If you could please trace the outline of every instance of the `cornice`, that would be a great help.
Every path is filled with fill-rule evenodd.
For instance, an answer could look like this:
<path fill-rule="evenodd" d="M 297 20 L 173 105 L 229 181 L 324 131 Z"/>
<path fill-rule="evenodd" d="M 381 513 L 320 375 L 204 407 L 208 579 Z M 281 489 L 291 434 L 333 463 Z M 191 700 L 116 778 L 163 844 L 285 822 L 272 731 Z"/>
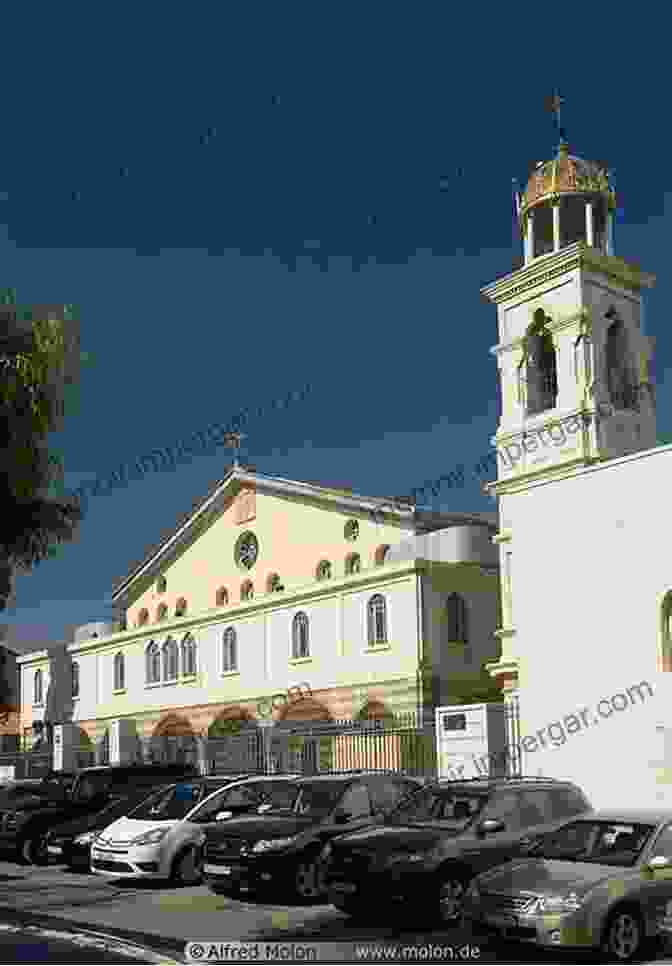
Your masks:
<path fill-rule="evenodd" d="M 491 283 L 480 290 L 482 296 L 489 301 L 498 304 L 509 301 L 516 296 L 573 270 L 594 270 L 614 279 L 624 286 L 636 291 L 644 287 L 652 287 L 655 283 L 655 275 L 641 271 L 638 267 L 615 255 L 604 255 L 581 240 L 572 245 L 533 259 L 529 264 L 506 276 Z"/>

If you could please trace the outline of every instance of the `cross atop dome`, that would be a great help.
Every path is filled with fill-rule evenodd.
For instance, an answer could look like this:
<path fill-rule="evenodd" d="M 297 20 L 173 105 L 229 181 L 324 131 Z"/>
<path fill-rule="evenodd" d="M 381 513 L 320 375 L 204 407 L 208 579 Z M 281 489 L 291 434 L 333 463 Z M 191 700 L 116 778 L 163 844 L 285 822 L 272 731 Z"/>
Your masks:
<path fill-rule="evenodd" d="M 561 125 L 560 111 L 563 100 L 557 91 L 545 101 L 546 109 L 555 112 L 555 122 L 560 137 L 555 158 L 537 162 L 529 176 L 525 190 L 521 194 L 515 193 L 515 210 L 520 232 L 525 244 L 525 265 L 536 258 L 559 250 L 580 241 L 608 255 L 614 255 L 613 234 L 613 214 L 616 207 L 616 199 L 611 174 L 601 163 L 583 159 L 570 153 L 565 130 Z"/>

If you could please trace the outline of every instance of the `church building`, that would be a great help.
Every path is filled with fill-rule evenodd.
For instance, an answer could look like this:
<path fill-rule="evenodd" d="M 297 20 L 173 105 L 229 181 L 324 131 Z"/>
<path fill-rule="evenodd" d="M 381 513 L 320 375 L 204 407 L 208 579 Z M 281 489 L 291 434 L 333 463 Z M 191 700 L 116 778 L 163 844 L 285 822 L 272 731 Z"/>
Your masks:
<path fill-rule="evenodd" d="M 492 442 L 497 450 L 498 478 L 487 487 L 498 498 L 503 620 L 498 632 L 503 651 L 487 668 L 519 711 L 518 736 L 523 773 L 575 780 L 586 790 L 596 807 L 672 804 L 672 693 L 672 580 L 664 516 L 672 473 L 672 446 L 657 446 L 654 389 L 648 370 L 654 341 L 644 331 L 643 291 L 654 284 L 654 277 L 615 254 L 613 225 L 616 200 L 609 174 L 601 166 L 573 155 L 563 132 L 555 158 L 537 165 L 516 205 L 525 253 L 523 266 L 483 288 L 482 295 L 497 306 L 499 343 L 491 350 L 497 359 L 501 389 L 501 419 Z"/>

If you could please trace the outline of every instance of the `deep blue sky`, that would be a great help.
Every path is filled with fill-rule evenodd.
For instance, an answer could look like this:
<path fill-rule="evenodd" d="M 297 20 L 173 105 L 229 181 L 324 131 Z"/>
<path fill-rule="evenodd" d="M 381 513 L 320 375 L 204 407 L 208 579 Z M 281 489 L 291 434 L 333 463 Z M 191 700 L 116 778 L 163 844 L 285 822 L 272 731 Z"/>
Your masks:
<path fill-rule="evenodd" d="M 312 397 L 266 419 L 250 422 L 243 459 L 274 475 L 347 484 L 366 494 L 399 494 L 488 453 L 499 410 L 496 365 L 488 350 L 497 340 L 495 308 L 480 300 L 479 288 L 512 268 L 511 177 L 524 181 L 530 164 L 553 155 L 557 138 L 543 99 L 558 85 L 565 99 L 562 116 L 573 152 L 611 164 L 624 217 L 616 230 L 616 252 L 659 276 L 647 303 L 647 333 L 657 336 L 659 434 L 670 428 L 671 383 L 664 384 L 672 347 L 667 324 L 671 214 L 666 209 L 669 114 L 668 32 L 652 6 L 624 19 L 593 9 L 561 8 L 433 3 L 248 3 L 20 4 L 3 13 L 3 142 L 0 190 L 0 286 L 15 286 L 19 302 L 74 302 L 80 306 L 82 347 L 93 359 L 82 371 L 78 406 L 55 441 L 72 487 L 236 412 L 312 382 Z M 68 626 L 108 616 L 111 584 L 224 473 L 232 454 L 223 448 L 168 473 L 153 474 L 91 501 L 77 541 L 17 581 L 17 605 L 1 617 L 22 639 L 57 640 Z M 445 510 L 496 509 L 472 478 L 440 503 Z"/>

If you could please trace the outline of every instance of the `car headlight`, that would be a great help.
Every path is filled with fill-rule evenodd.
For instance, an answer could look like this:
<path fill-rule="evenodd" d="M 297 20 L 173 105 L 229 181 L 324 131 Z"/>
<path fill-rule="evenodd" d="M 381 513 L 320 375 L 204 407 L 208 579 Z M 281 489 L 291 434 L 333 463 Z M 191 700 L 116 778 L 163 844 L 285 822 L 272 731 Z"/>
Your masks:
<path fill-rule="evenodd" d="M 387 861 L 388 865 L 402 862 L 407 863 L 415 863 L 424 862 L 427 857 L 425 854 L 415 853 L 397 853 L 390 856 Z"/>
<path fill-rule="evenodd" d="M 292 836 L 292 837 L 280 838 L 268 840 L 260 840 L 256 842 L 252 849 L 252 852 L 256 853 L 284 848 L 294 844 L 297 838 L 296 836 Z"/>
<path fill-rule="evenodd" d="M 583 899 L 572 892 L 564 896 L 550 896 L 540 897 L 536 902 L 531 911 L 535 913 L 553 913 L 575 911 L 581 907 Z"/>
<path fill-rule="evenodd" d="M 144 845 L 155 844 L 161 841 L 169 831 L 169 829 L 153 829 L 131 840 L 131 844 L 136 845 Z"/>
<path fill-rule="evenodd" d="M 91 844 L 97 837 L 97 833 L 93 832 L 88 832 L 82 834 L 78 836 L 74 839 L 74 844 L 82 846 Z"/>
<path fill-rule="evenodd" d="M 325 862 L 329 861 L 332 854 L 333 850 L 331 843 L 327 843 L 323 848 L 319 855 L 320 861 Z"/>

